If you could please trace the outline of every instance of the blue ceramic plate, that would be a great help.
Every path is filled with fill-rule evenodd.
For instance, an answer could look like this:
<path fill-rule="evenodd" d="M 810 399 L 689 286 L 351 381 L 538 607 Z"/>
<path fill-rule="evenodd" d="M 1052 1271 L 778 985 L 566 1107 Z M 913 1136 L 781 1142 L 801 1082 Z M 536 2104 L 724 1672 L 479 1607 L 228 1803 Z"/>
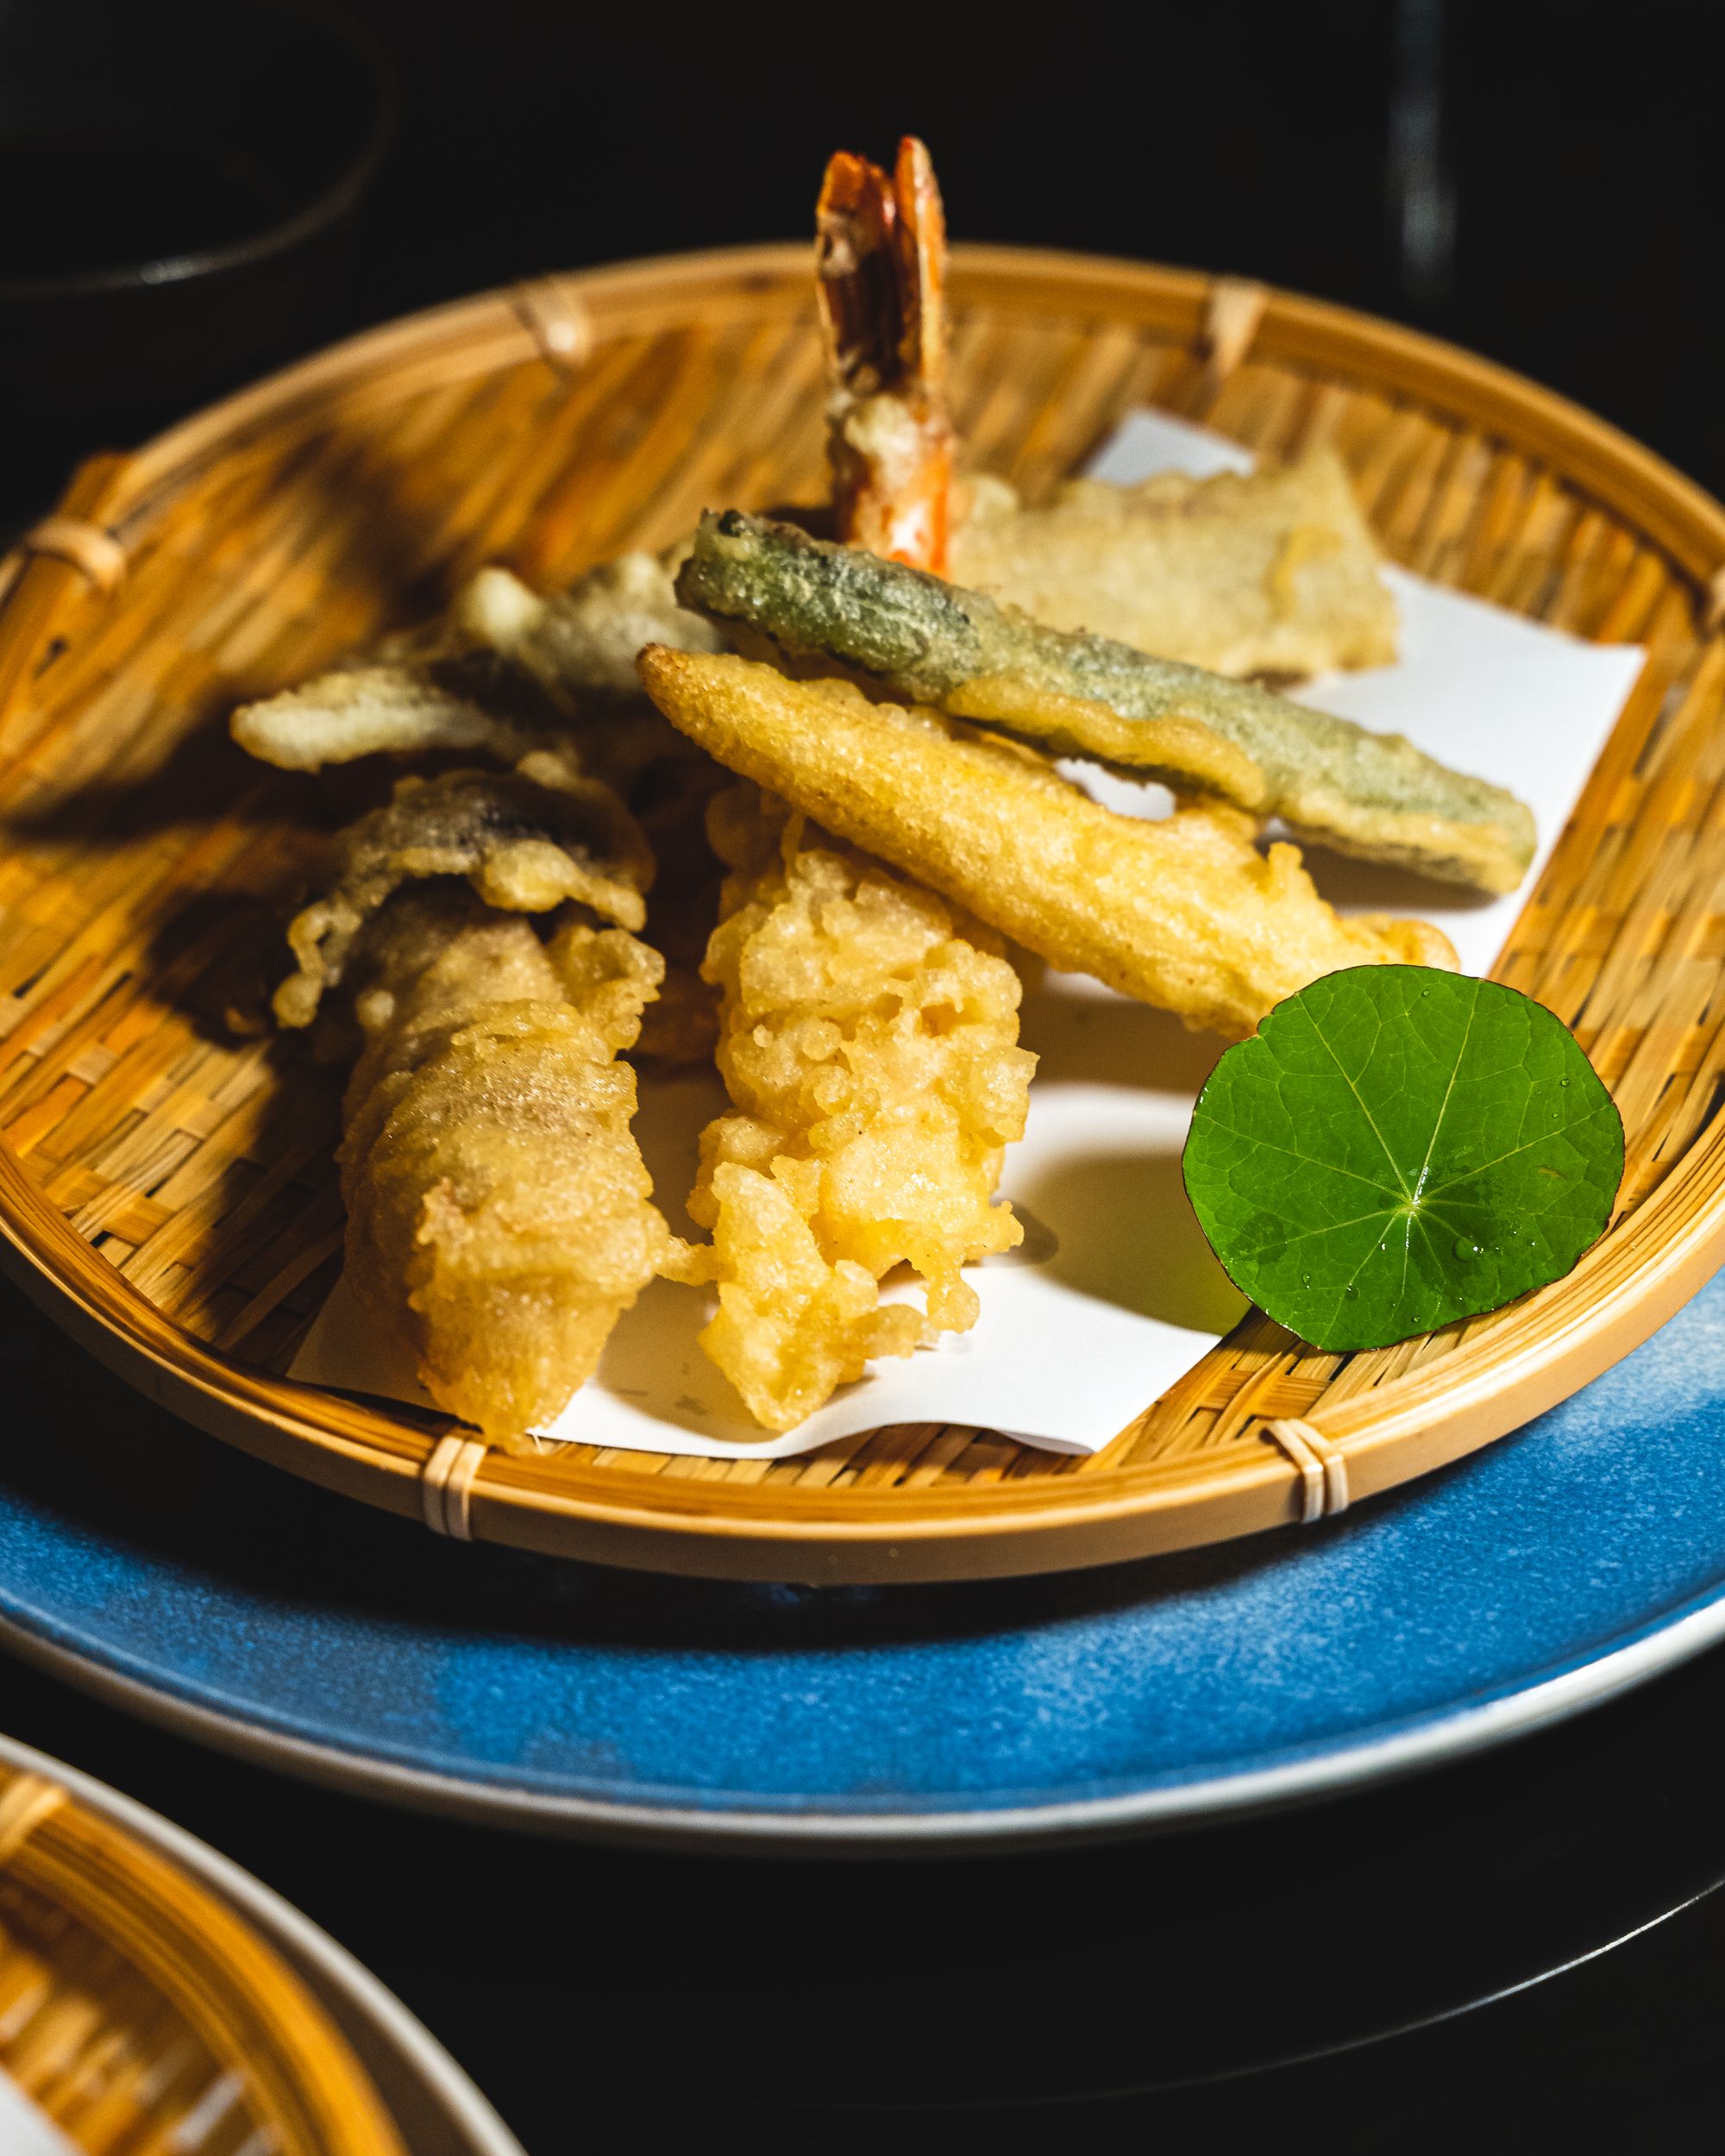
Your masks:
<path fill-rule="evenodd" d="M 503 1820 L 689 1839 L 972 1839 L 1191 1819 L 1337 1788 L 1469 1751 L 1604 1697 L 1725 1634 L 1725 1276 L 1645 1347 L 1565 1407 L 1465 1462 L 1330 1522 L 1175 1557 L 1032 1581 L 908 1588 L 801 1589 L 655 1578 L 448 1541 L 269 1470 L 169 1419 L 72 1351 L 9 1288 L 0 1292 L 0 1375 L 37 1441 L 0 1450 L 0 1637 L 81 1682 L 235 1750 L 377 1794 Z"/>

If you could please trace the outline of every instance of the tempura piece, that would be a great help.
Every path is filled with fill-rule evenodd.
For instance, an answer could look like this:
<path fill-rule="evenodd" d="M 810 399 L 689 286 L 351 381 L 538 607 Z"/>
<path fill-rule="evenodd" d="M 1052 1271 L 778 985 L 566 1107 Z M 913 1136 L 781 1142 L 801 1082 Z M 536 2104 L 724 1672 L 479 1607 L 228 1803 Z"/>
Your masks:
<path fill-rule="evenodd" d="M 484 755 L 541 784 L 584 796 L 594 780 L 611 787 L 640 818 L 653 850 L 666 868 L 652 900 L 649 935 L 669 962 L 663 993 L 647 1017 L 639 1052 L 668 1064 L 697 1060 L 710 1053 L 716 1034 L 715 1001 L 697 972 L 716 911 L 718 869 L 704 837 L 704 805 L 722 775 L 646 702 L 632 667 L 636 652 L 649 639 L 693 649 L 718 649 L 720 638 L 706 622 L 677 607 L 667 561 L 636 552 L 593 571 L 562 594 L 543 599 L 509 571 L 490 567 L 472 579 L 444 616 L 304 685 L 235 711 L 231 730 L 243 748 L 280 768 L 310 770 L 374 754 L 456 749 Z M 593 895 L 600 911 L 626 919 L 600 893 Z M 322 942 L 321 919 L 305 931 Z"/>
<path fill-rule="evenodd" d="M 732 656 L 687 655 L 649 646 L 638 663 L 658 706 L 725 766 L 775 792 L 826 828 L 925 882 L 1061 968 L 1089 972 L 1118 990 L 1232 1036 L 1249 1034 L 1275 1004 L 1325 974 L 1367 962 L 1413 962 L 1454 967 L 1454 954 L 1442 933 L 1421 923 L 1339 918 L 1316 894 L 1295 846 L 1281 843 L 1259 855 L 1249 818 L 1228 808 L 1187 806 L 1159 822 L 1124 817 L 1101 806 L 1026 750 L 973 734 L 933 712 L 873 704 L 849 683 L 791 681 L 770 667 Z"/>
<path fill-rule="evenodd" d="M 939 191 L 926 147 L 906 137 L 891 174 L 847 152 L 831 160 L 817 207 L 818 291 L 825 348 L 836 537 L 883 556 L 944 574 L 1063 630 L 1086 630 L 1224 674 L 1299 677 L 1327 668 L 1386 664 L 1395 656 L 1396 608 L 1379 575 L 1377 550 L 1339 459 L 1322 448 L 1284 469 L 1196 480 L 1170 473 L 1126 489 L 1086 479 L 1068 483 L 1047 506 L 1026 511 L 1004 480 L 975 475 L 953 486 L 955 439 L 947 406 L 946 237 Z"/>
<path fill-rule="evenodd" d="M 467 588 L 465 618 L 484 615 L 494 649 L 578 704 L 580 718 L 531 743 L 500 725 L 489 746 L 493 755 L 549 784 L 568 784 L 566 774 L 576 770 L 613 788 L 639 821 L 658 866 L 649 907 L 649 937 L 668 959 L 667 981 L 644 1023 L 643 1050 L 674 1061 L 710 1052 L 715 1036 L 712 999 L 696 976 L 716 912 L 720 870 L 705 835 L 706 806 L 725 774 L 663 718 L 643 695 L 633 661 L 646 642 L 660 641 L 689 650 L 718 650 L 724 642 L 711 624 L 676 606 L 669 569 L 658 559 L 637 552 L 598 568 L 559 598 L 542 602 L 513 576 L 488 571 Z"/>
<path fill-rule="evenodd" d="M 1033 741 L 1051 754 L 1086 755 L 1189 791 L 1213 793 L 1261 816 L 1279 815 L 1296 833 L 1363 858 L 1388 861 L 1494 893 L 1514 889 L 1531 862 L 1536 837 L 1530 812 L 1505 790 L 1450 770 L 1398 736 L 1380 735 L 1257 687 L 1147 655 L 1103 637 L 1045 629 L 1017 610 L 862 550 L 814 541 L 798 530 L 731 511 L 705 517 L 676 587 L 685 605 L 762 634 L 785 652 L 853 667 L 900 694 Z"/>
<path fill-rule="evenodd" d="M 1026 510 L 1003 480 L 977 477 L 969 482 L 969 510 L 950 542 L 951 578 L 1061 631 L 1085 631 L 1223 675 L 1302 677 L 1332 668 L 1383 666 L 1396 658 L 1397 612 L 1379 571 L 1379 555 L 1339 456 L 1322 448 L 1287 466 L 1199 479 L 1169 472 L 1126 488 L 1088 478 L 1067 482 L 1045 506 Z"/>
<path fill-rule="evenodd" d="M 593 570 L 563 593 L 543 599 L 505 569 L 485 568 L 463 588 L 443 617 L 276 696 L 238 708 L 229 722 L 234 737 L 248 753 L 280 768 L 308 771 L 382 751 L 481 750 L 509 764 L 567 736 L 572 719 L 637 697 L 632 660 L 649 640 L 692 650 L 717 650 L 720 641 L 710 625 L 677 606 L 668 567 L 650 555 L 635 552 Z"/>
<path fill-rule="evenodd" d="M 310 1025 L 324 990 L 340 981 L 356 937 L 367 921 L 404 882 L 432 875 L 464 876 L 486 902 L 510 912 L 536 912 L 577 899 L 606 918 L 634 930 L 643 926 L 654 862 L 641 828 L 612 789 L 593 780 L 549 788 L 520 774 L 455 772 L 431 780 L 407 776 L 398 782 L 391 802 L 346 827 L 332 843 L 323 891 L 295 915 L 287 934 L 298 968 L 280 985 L 274 998 L 275 1018 L 285 1028 Z"/>
<path fill-rule="evenodd" d="M 630 1125 L 637 1105 L 635 1073 L 617 1057 L 632 1044 L 662 969 L 656 954 L 626 932 L 571 921 L 543 944 L 528 921 L 500 916 L 459 886 L 400 892 L 367 924 L 356 959 L 355 1012 L 367 1040 L 346 1094 L 341 1168 L 348 1216 L 346 1273 L 372 1323 L 412 1350 L 422 1382 L 437 1404 L 511 1449 L 553 1421 L 595 1368 L 613 1325 L 657 1270 L 671 1244 Z"/>
<path fill-rule="evenodd" d="M 737 1111 L 707 1126 L 690 1213 L 714 1238 L 672 1263 L 674 1277 L 718 1284 L 719 1308 L 700 1340 L 758 1421 L 776 1431 L 794 1427 L 876 1356 L 901 1354 L 975 1322 L 978 1298 L 958 1269 L 1017 1244 L 1023 1232 L 1006 1203 L 991 1204 L 1007 1144 L 1022 1135 L 1034 1056 L 1017 1046 L 1019 981 L 993 934 L 815 829 L 771 797 L 743 787 L 718 796 L 709 820 L 715 846 L 732 870 L 704 971 L 723 993 L 718 1063 Z M 925 1310 L 880 1301 L 877 1282 L 902 1263 L 926 1282 Z"/>
<path fill-rule="evenodd" d="M 863 159 L 841 151 L 829 161 L 817 208 L 817 291 L 826 354 L 829 436 L 836 526 L 839 537 L 888 557 L 934 571 L 944 567 L 954 445 L 946 399 L 947 348 L 944 291 L 947 254 L 944 211 L 929 154 L 919 139 L 906 136 L 891 175 Z"/>
<path fill-rule="evenodd" d="M 671 560 L 634 550 L 593 568 L 561 592 L 542 598 L 510 573 L 496 568 L 480 572 L 459 594 L 450 614 L 456 634 L 468 634 L 531 674 L 552 699 L 578 711 L 595 701 L 632 702 L 639 694 L 633 660 L 649 641 L 698 652 L 722 648 L 710 625 L 680 607 L 674 594 L 673 571 L 681 549 Z"/>

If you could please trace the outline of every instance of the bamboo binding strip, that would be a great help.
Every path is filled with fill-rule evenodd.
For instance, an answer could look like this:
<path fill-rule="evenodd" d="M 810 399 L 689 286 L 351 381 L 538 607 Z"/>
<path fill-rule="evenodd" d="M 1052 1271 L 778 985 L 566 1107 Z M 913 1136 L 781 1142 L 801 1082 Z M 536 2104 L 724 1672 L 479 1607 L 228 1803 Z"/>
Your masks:
<path fill-rule="evenodd" d="M 323 1395 L 279 1376 L 340 1266 L 334 1081 L 266 1037 L 235 1038 L 224 1022 L 275 964 L 280 906 L 333 812 L 305 782 L 248 764 L 225 741 L 227 711 L 419 614 L 487 559 L 551 586 L 627 546 L 668 544 L 708 505 L 819 499 L 823 488 L 820 368 L 806 249 L 794 246 L 621 266 L 467 301 L 340 346 L 77 478 L 58 515 L 106 534 L 126 565 L 120 581 L 49 549 L 21 555 L 0 625 L 0 1257 L 77 1338 L 194 1420 L 264 1457 L 453 1535 L 689 1572 L 815 1580 L 999 1575 L 1104 1561 L 1235 1535 L 1339 1509 L 1488 1442 L 1597 1374 L 1692 1294 L 1724 1251 L 1725 646 L 1704 607 L 1725 567 L 1725 511 L 1640 447 L 1550 393 L 1432 340 L 1292 295 L 1142 266 L 1000 248 L 958 248 L 952 277 L 957 417 L 973 457 L 1035 495 L 1072 468 L 1128 408 L 1146 400 L 1204 419 L 1269 457 L 1334 444 L 1388 552 L 1413 570 L 1588 637 L 1644 642 L 1648 667 L 1496 970 L 1573 1027 L 1625 1114 L 1629 1164 L 1615 1224 L 1569 1278 L 1495 1315 L 1371 1355 L 1320 1356 L 1255 1313 L 1091 1459 L 1039 1454 L 990 1432 L 928 1424 L 870 1432 L 797 1459 L 727 1463 L 563 1447 L 506 1458 L 421 1412 Z"/>
<path fill-rule="evenodd" d="M 273 2156 L 405 2156 L 380 2098 L 338 2031 L 274 1951 L 200 1883 L 43 1776 L 0 1769 L 0 2066 L 79 2148 L 103 2156 L 122 2150 L 273 2152 Z"/>
<path fill-rule="evenodd" d="M 1350 1498 L 1346 1453 L 1309 1423 L 1295 1417 L 1265 1422 L 1264 1432 L 1286 1452 L 1301 1475 L 1303 1495 L 1302 1524 L 1310 1524 L 1322 1518 L 1340 1514 L 1348 1508 Z"/>

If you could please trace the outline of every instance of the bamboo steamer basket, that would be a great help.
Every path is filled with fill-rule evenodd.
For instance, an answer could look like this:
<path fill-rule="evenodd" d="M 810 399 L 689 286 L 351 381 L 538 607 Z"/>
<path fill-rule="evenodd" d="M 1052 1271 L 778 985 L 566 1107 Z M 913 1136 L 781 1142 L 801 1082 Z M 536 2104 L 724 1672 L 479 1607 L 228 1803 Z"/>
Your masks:
<path fill-rule="evenodd" d="M 41 1774 L 0 1768 L 0 2067 L 86 2156 L 131 2150 L 194 2150 L 205 2156 L 404 2156 L 405 2151 L 375 2090 L 338 2031 L 295 1975 L 249 1927 L 191 1877 Z"/>
<path fill-rule="evenodd" d="M 1327 440 L 1342 454 L 1386 551 L 1411 569 L 1586 637 L 1645 643 L 1649 664 L 1495 971 L 1574 1028 L 1624 1113 L 1629 1163 L 1614 1225 L 1567 1278 L 1502 1311 L 1379 1352 L 1320 1355 L 1255 1313 L 1094 1457 L 1057 1457 L 966 1426 L 881 1429 L 789 1461 L 716 1462 L 563 1446 L 529 1458 L 489 1454 L 447 1420 L 297 1385 L 279 1375 L 340 1268 L 334 1080 L 271 1041 L 232 1039 L 219 1016 L 235 981 L 276 953 L 280 906 L 317 843 L 309 782 L 248 765 L 224 736 L 229 710 L 430 609 L 487 560 L 550 586 L 626 546 L 667 544 L 706 505 L 819 499 L 824 489 L 820 373 L 808 249 L 790 245 L 650 261 L 536 282 L 386 327 L 306 361 L 123 457 L 97 458 L 13 560 L 0 630 L 0 1257 L 39 1302 L 94 1353 L 195 1423 L 279 1465 L 450 1533 L 630 1565 L 715 1576 L 835 1581 L 1003 1576 L 1116 1560 L 1276 1526 L 1398 1484 L 1498 1438 L 1596 1376 L 1669 1317 L 1725 1257 L 1723 874 L 1725 510 L 1643 448 L 1557 396 L 1434 340 L 1307 298 L 1132 263 L 988 247 L 954 252 L 956 413 L 972 457 L 1034 494 L 1071 469 L 1126 410 L 1146 401 L 1204 420 L 1272 458 Z"/>

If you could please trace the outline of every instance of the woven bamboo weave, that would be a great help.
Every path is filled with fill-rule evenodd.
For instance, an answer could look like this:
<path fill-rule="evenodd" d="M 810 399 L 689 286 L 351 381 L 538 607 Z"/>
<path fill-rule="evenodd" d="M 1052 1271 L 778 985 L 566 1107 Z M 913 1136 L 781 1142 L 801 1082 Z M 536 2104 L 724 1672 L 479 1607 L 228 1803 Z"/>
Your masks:
<path fill-rule="evenodd" d="M 972 459 L 1035 495 L 1073 467 L 1127 409 L 1146 401 L 1209 422 L 1270 458 L 1333 442 L 1388 552 L 1411 569 L 1589 638 L 1646 643 L 1649 666 L 1496 969 L 1572 1025 L 1623 1110 L 1630 1159 L 1616 1224 L 1570 1277 L 1502 1313 L 1371 1355 L 1320 1356 L 1254 1314 L 1094 1458 L 1057 1457 L 963 1426 L 895 1426 L 782 1463 L 664 1458 L 574 1447 L 464 1469 L 457 1507 L 420 1483 L 446 1420 L 294 1387 L 279 1374 L 340 1268 L 334 1081 L 271 1038 L 235 1039 L 225 1021 L 276 962 L 280 905 L 341 810 L 342 793 L 249 765 L 224 736 L 229 710 L 430 609 L 488 560 L 552 586 L 625 546 L 668 543 L 706 505 L 818 500 L 823 492 L 820 377 L 806 249 L 775 248 L 548 279 L 374 332 L 215 409 L 135 454 L 86 465 L 57 515 L 111 543 L 21 554 L 0 612 L 0 1217 L 11 1269 L 78 1338 L 206 1428 L 340 1489 L 477 1537 L 672 1570 L 812 1579 L 1000 1574 L 1110 1559 L 1301 1520 L 1306 1476 L 1267 1426 L 1297 1421 L 1340 1451 L 1355 1501 L 1490 1440 L 1597 1374 L 1690 1294 L 1722 1255 L 1725 906 L 1725 645 L 1703 624 L 1705 589 L 1725 563 L 1725 511 L 1647 452 L 1554 396 L 1432 341 L 1287 294 L 1243 302 L 1195 275 L 1056 254 L 960 248 L 953 276 L 957 417 Z"/>
<path fill-rule="evenodd" d="M 338 2031 L 276 1953 L 198 1882 L 41 1776 L 0 1770 L 0 2067 L 86 2156 L 182 2151 L 208 2156 L 405 2156 L 378 2096 Z"/>

